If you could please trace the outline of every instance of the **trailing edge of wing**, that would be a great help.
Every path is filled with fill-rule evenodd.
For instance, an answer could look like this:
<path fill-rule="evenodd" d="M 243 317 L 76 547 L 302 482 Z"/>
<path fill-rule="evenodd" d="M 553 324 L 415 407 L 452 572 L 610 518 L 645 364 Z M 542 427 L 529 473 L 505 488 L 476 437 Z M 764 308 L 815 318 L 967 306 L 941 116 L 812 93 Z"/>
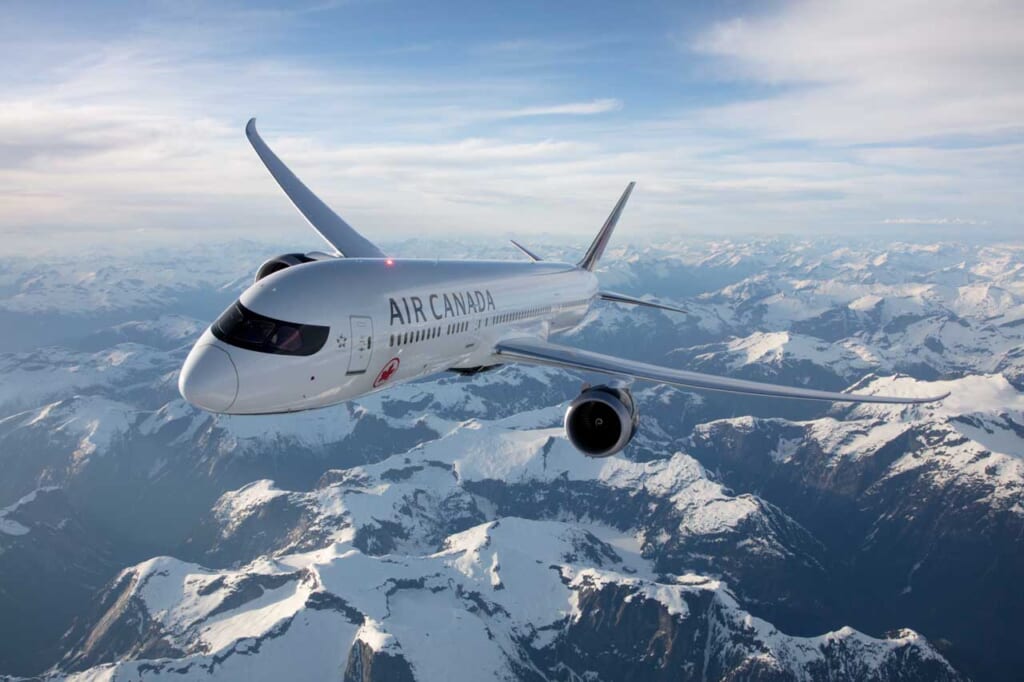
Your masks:
<path fill-rule="evenodd" d="M 375 245 L 360 234 L 333 211 L 298 179 L 294 174 L 264 142 L 257 131 L 254 118 L 249 120 L 246 129 L 246 135 L 254 149 L 270 173 L 293 203 L 316 231 L 339 253 L 349 258 L 382 258 L 386 255 Z"/>
<path fill-rule="evenodd" d="M 687 314 L 686 310 L 675 306 L 646 300 L 611 291 L 599 291 L 599 297 L 603 300 L 619 303 L 649 307 L 669 311 Z"/>
<path fill-rule="evenodd" d="M 657 366 L 552 344 L 534 339 L 518 339 L 498 343 L 495 354 L 517 361 L 595 372 L 614 376 L 627 377 L 658 383 L 672 384 L 691 388 L 772 397 L 842 402 L 911 404 L 935 402 L 946 397 L 949 393 L 925 398 L 867 395 L 832 392 L 775 385 L 751 381 L 728 378 Z"/>

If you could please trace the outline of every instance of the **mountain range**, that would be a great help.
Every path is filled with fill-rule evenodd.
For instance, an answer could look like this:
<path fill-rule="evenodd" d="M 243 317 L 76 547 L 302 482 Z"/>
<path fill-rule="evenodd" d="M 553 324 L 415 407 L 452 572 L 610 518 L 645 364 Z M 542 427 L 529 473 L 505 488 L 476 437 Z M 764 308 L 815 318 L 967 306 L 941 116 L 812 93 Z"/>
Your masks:
<path fill-rule="evenodd" d="M 589 378 L 549 368 L 507 366 L 472 377 L 445 375 L 319 411 L 269 417 L 213 416 L 193 409 L 176 394 L 176 373 L 193 338 L 242 290 L 271 247 L 256 243 L 167 251 L 0 260 L 0 322 L 11 331 L 0 351 L 0 626 L 0 674 L 74 680 L 203 679 L 455 679 L 1012 680 L 1024 662 L 1017 642 L 1024 603 L 1017 587 L 1024 565 L 1024 246 L 860 243 L 780 240 L 685 242 L 610 250 L 600 278 L 608 288 L 678 303 L 687 316 L 598 304 L 583 325 L 560 342 L 674 366 L 778 383 L 877 392 L 952 393 L 941 405 L 851 406 L 772 401 L 637 384 L 640 433 L 622 455 L 592 460 L 573 450 L 560 429 L 565 407 Z M 388 252 L 415 256 L 436 253 L 515 257 L 499 247 L 421 241 L 393 244 Z M 541 242 L 544 255 L 572 257 L 570 246 Z"/>

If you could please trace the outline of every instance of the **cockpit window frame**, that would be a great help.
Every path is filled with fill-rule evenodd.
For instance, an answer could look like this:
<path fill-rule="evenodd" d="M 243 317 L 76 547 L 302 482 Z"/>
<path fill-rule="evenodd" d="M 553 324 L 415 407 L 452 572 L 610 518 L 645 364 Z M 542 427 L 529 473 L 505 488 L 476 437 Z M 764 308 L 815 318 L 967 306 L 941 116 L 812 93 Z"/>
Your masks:
<path fill-rule="evenodd" d="M 325 346 L 330 334 L 329 326 L 304 324 L 275 319 L 255 312 L 236 301 L 211 325 L 211 332 L 219 340 L 234 347 L 271 354 L 297 356 L 311 356 L 318 352 Z M 280 332 L 287 332 L 286 343 L 274 339 Z M 299 338 L 299 346 L 287 347 L 294 342 L 296 332 Z"/>

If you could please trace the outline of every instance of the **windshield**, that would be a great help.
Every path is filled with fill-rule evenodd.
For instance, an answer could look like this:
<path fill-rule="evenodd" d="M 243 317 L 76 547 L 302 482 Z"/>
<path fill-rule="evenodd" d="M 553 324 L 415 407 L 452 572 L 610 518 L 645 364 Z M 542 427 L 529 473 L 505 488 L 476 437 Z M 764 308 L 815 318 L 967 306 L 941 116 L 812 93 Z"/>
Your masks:
<path fill-rule="evenodd" d="M 314 354 L 324 346 L 329 333 L 329 327 L 323 326 L 302 324 L 277 320 L 255 313 L 237 302 L 230 307 L 213 323 L 211 330 L 215 337 L 228 344 L 255 351 L 278 354 L 306 356 Z"/>

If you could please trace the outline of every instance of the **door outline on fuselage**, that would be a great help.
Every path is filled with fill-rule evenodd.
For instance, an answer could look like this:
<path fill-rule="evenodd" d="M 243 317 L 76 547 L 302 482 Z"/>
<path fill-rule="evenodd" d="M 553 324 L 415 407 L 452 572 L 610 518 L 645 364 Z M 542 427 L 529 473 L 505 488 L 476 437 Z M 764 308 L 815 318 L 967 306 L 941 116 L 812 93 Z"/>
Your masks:
<path fill-rule="evenodd" d="M 372 353 L 373 325 L 371 317 L 354 315 L 350 317 L 351 337 L 351 353 L 347 373 L 348 375 L 361 374 L 366 372 L 370 364 Z"/>

